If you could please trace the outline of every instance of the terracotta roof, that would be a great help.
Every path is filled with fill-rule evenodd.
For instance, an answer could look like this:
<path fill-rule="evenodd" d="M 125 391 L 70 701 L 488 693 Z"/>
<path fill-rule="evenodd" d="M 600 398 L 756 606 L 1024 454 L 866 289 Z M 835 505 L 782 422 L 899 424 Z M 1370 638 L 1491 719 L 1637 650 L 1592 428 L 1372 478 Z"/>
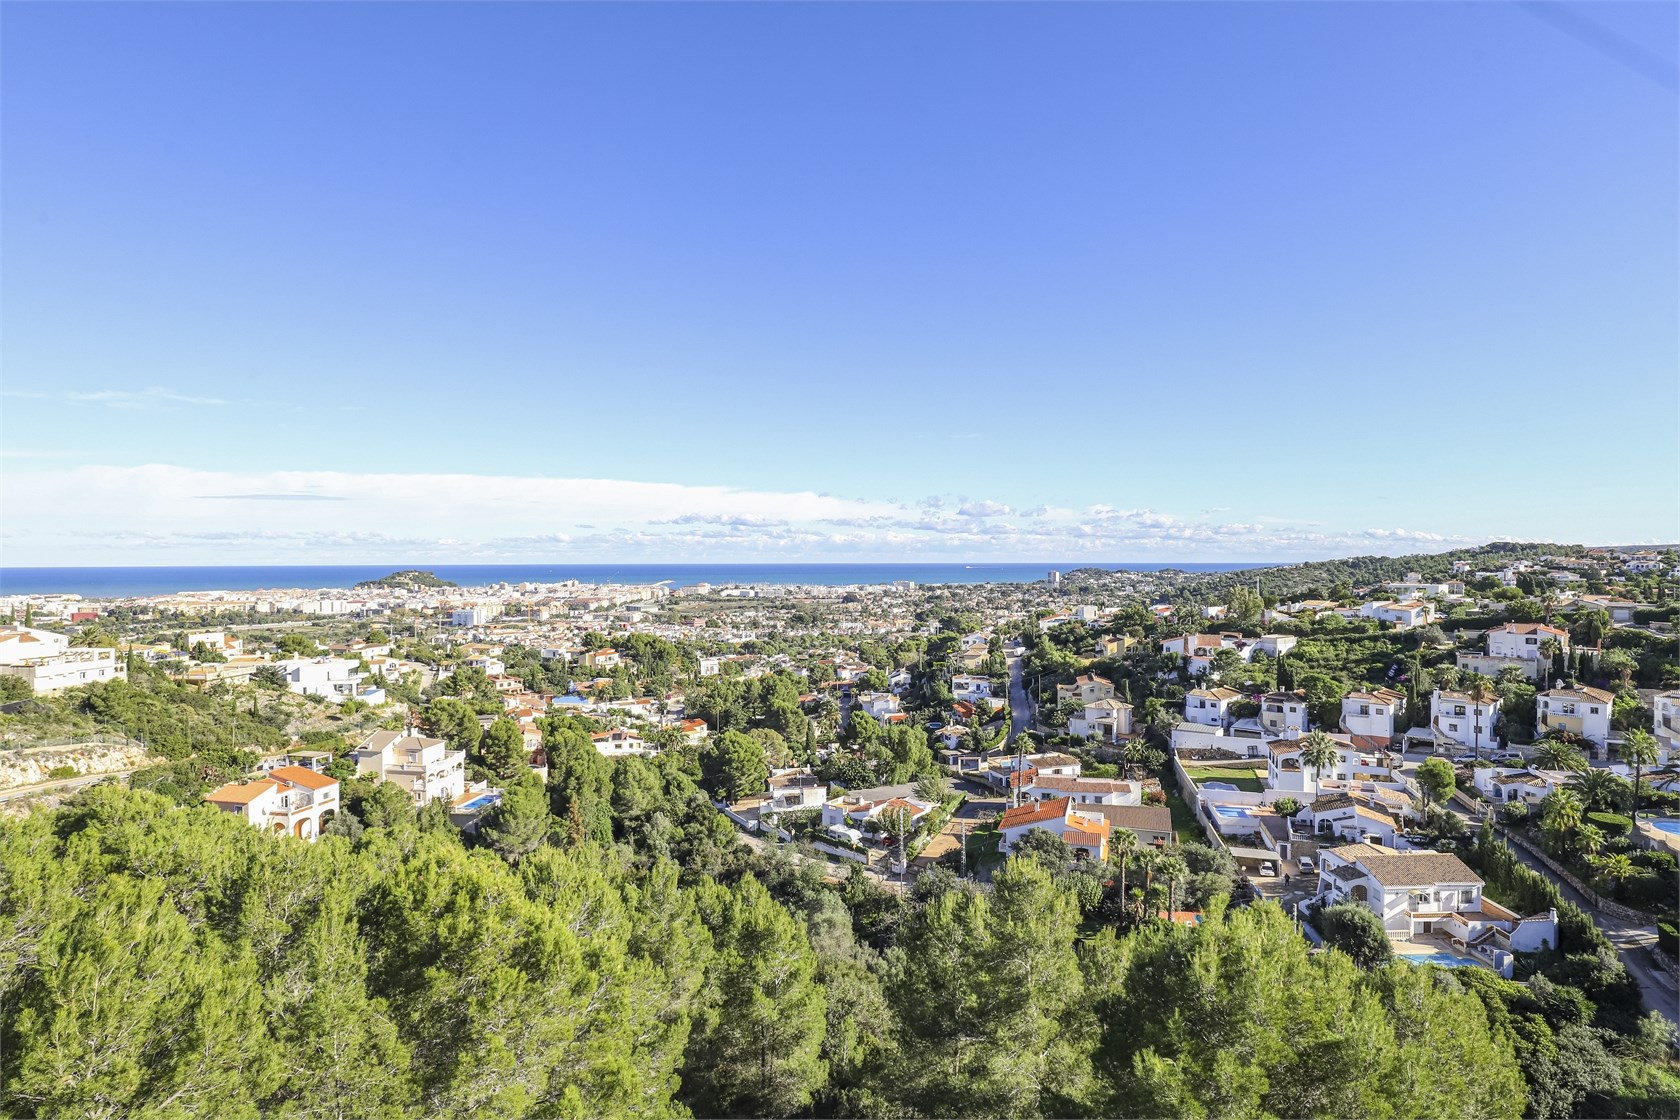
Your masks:
<path fill-rule="evenodd" d="M 1561 629 L 1540 623 L 1523 623 L 1509 622 L 1493 628 L 1489 631 L 1496 630 L 1517 634 L 1541 633 L 1542 632 L 1555 635 L 1561 638 L 1567 638 L 1567 632 Z"/>
<path fill-rule="evenodd" d="M 1557 688 L 1541 693 L 1542 696 L 1572 699 L 1584 699 L 1608 705 L 1613 704 L 1615 698 L 1613 694 L 1601 689 L 1590 687 L 1582 687 L 1577 689 L 1563 688 Z"/>
<path fill-rule="evenodd" d="M 1067 828 L 1082 834 L 1106 838 L 1111 830 L 1111 825 L 1106 821 L 1098 821 L 1082 818 L 1075 813 L 1067 817 L 1065 823 Z"/>
<path fill-rule="evenodd" d="M 1065 818 L 1071 802 L 1070 798 L 1059 798 L 1044 801 L 1033 804 L 1014 807 L 1005 811 L 999 824 L 1000 831 Z"/>
<path fill-rule="evenodd" d="M 1371 877 L 1385 887 L 1402 887 L 1432 885 L 1440 883 L 1482 883 L 1481 879 L 1457 856 L 1449 853 L 1425 852 L 1397 852 L 1368 844 L 1351 844 L 1328 849 L 1328 853 L 1357 864 Z"/>
<path fill-rule="evenodd" d="M 1132 783 L 1115 779 L 1091 777 L 1073 777 L 1053 775 L 1043 775 L 1034 779 L 1031 784 L 1038 788 L 1056 790 L 1063 792 L 1110 793 L 1116 792 L 1129 793 L 1134 788 Z"/>
<path fill-rule="evenodd" d="M 264 794 L 278 789 L 276 783 L 267 779 L 263 779 L 246 783 L 229 783 L 205 795 L 205 801 L 220 804 L 248 804 Z"/>
<path fill-rule="evenodd" d="M 277 768 L 270 772 L 270 777 L 313 790 L 319 790 L 338 785 L 338 780 L 305 767 L 294 765 L 289 765 Z"/>

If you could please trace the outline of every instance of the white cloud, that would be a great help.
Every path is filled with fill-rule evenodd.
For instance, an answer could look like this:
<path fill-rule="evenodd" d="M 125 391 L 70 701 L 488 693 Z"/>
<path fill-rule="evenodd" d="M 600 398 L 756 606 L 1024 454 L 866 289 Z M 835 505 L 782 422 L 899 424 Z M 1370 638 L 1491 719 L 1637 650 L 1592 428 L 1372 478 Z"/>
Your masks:
<path fill-rule="evenodd" d="M 974 518 L 985 518 L 1008 515 L 1013 511 L 1007 504 L 987 500 L 966 502 L 959 507 L 958 512 L 959 516 Z"/>
<path fill-rule="evenodd" d="M 621 480 L 449 474 L 362 474 L 328 471 L 205 471 L 167 465 L 43 468 L 0 474 L 4 554 L 9 565 L 550 560 L 648 561 L 893 559 L 1052 560 L 1285 560 L 1350 554 L 1386 545 L 1394 551 L 1449 548 L 1471 541 L 1420 530 L 1371 528 L 1334 533 L 1301 523 L 1268 524 L 1253 516 L 1245 520 L 1187 519 L 1152 510 L 1094 506 L 1081 511 L 1044 505 L 1018 512 L 1000 501 L 928 499 L 909 509 L 895 502 L 820 494 Z"/>
<path fill-rule="evenodd" d="M 221 406 L 230 403 L 222 399 L 188 394 L 160 386 L 153 386 L 138 390 L 76 390 L 53 393 L 17 391 L 5 395 L 25 399 L 59 400 L 80 405 L 94 405 L 122 409 L 139 409 L 178 405 L 205 406 Z"/>

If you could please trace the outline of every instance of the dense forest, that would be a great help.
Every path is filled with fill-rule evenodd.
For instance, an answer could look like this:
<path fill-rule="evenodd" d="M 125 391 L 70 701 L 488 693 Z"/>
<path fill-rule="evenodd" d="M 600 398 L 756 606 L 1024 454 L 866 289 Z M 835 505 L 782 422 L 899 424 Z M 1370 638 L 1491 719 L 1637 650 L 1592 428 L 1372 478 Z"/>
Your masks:
<path fill-rule="evenodd" d="M 1201 925 L 1111 923 L 1046 859 L 1012 859 L 984 886 L 932 871 L 903 897 L 857 871 L 835 880 L 825 866 L 743 846 L 676 758 L 608 760 L 558 741 L 553 782 L 518 784 L 474 840 L 380 788 L 352 799 L 342 822 L 316 845 L 266 835 L 227 815 L 114 785 L 92 788 L 61 808 L 0 825 L 0 1111 L 36 1116 L 998 1116 L 1007 1115 L 1519 1117 L 1672 1114 L 1660 1036 L 1602 982 L 1591 993 L 1541 978 L 1537 985 L 1310 951 L 1290 919 L 1271 904 L 1231 910 L 1214 898 Z"/>

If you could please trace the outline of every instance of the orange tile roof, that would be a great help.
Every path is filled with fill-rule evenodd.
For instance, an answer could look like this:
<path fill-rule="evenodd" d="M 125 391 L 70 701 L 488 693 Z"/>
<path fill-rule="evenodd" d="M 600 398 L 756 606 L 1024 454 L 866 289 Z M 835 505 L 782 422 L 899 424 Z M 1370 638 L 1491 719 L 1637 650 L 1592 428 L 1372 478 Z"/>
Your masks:
<path fill-rule="evenodd" d="M 263 779 L 251 782 L 227 784 L 205 795 L 205 801 L 220 804 L 248 804 L 263 794 L 278 789 L 276 783 L 267 779 Z"/>
<path fill-rule="evenodd" d="M 269 773 L 271 777 L 312 790 L 320 790 L 338 785 L 337 780 L 326 775 L 301 766 L 289 765 L 277 768 Z"/>
<path fill-rule="evenodd" d="M 1071 798 L 1059 798 L 1011 808 L 1005 811 L 999 823 L 999 831 L 1064 818 L 1071 803 Z"/>
<path fill-rule="evenodd" d="M 1065 824 L 1069 829 L 1083 834 L 1107 838 L 1111 830 L 1111 826 L 1105 821 L 1100 823 L 1082 818 L 1076 815 L 1071 815 L 1066 818 Z"/>

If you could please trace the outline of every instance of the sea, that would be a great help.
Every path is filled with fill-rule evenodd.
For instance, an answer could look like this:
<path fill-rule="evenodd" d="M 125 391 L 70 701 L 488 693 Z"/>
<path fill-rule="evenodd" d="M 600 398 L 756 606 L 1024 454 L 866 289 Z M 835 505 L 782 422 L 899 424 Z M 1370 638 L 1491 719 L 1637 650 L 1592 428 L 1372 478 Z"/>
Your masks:
<path fill-rule="evenodd" d="M 1027 583 L 1046 579 L 1051 570 L 1065 573 L 1081 567 L 1140 572 L 1168 570 L 1215 572 L 1266 566 L 1267 562 L 1228 563 L 1148 562 L 1103 563 L 1077 562 L 1002 563 L 568 564 L 516 564 L 466 565 L 425 563 L 316 566 L 0 567 L 0 595 L 76 594 L 89 598 L 123 598 L 165 595 L 193 591 L 285 589 L 341 589 L 409 568 L 426 570 L 466 588 L 501 583 L 550 583 L 576 580 L 585 584 L 649 584 L 665 582 L 675 586 L 777 584 L 842 586 L 890 584 L 901 581 L 929 584 Z"/>

